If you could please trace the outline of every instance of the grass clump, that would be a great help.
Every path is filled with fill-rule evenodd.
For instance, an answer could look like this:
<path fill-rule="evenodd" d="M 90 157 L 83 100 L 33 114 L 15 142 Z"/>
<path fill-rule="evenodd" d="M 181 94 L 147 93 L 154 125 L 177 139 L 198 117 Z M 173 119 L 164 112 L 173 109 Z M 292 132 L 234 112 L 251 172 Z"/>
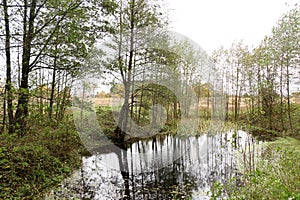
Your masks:
<path fill-rule="evenodd" d="M 300 162 L 299 164 L 300 156 L 300 141 L 293 138 L 281 138 L 275 141 L 267 143 L 267 144 L 262 153 L 261 159 L 257 164 L 256 170 L 245 174 L 242 178 L 242 186 L 237 186 L 237 180 L 233 180 L 226 184 L 216 183 L 213 188 L 213 192 L 212 196 L 215 200 L 225 193 L 229 196 L 229 199 L 300 199 Z"/>

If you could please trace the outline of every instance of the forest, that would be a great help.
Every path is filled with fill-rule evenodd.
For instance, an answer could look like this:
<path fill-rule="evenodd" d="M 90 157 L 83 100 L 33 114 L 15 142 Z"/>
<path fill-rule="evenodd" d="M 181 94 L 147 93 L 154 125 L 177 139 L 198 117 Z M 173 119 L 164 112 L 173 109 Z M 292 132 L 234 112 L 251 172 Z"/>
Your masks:
<path fill-rule="evenodd" d="M 209 54 L 192 40 L 181 34 L 170 31 L 169 11 L 163 0 L 2 0 L 0 4 L 0 51 L 1 55 L 0 88 L 0 199 L 209 199 L 300 199 L 300 147 L 300 5 L 294 5 L 277 20 L 269 34 L 255 47 L 250 47 L 242 41 L 233 42 L 230 48 L 221 47 Z M 107 171 L 99 165 L 94 180 L 88 159 L 97 159 L 98 154 L 106 165 L 119 172 Z M 77 182 L 71 187 L 65 181 L 77 174 Z M 118 166 L 114 169 L 112 160 L 115 155 Z M 134 152 L 142 158 L 136 158 Z M 110 176 L 103 178 L 107 172 Z M 113 155 L 108 159 L 105 155 Z"/>

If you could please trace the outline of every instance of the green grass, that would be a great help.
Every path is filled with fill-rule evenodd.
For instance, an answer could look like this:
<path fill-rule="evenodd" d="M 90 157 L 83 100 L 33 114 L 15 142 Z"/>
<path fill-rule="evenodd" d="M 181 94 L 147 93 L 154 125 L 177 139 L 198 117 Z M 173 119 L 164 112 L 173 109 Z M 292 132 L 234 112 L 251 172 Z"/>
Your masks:
<path fill-rule="evenodd" d="M 264 148 L 261 160 L 257 163 L 257 167 L 255 171 L 250 173 L 246 173 L 243 178 L 244 187 L 236 187 L 235 180 L 223 185 L 219 183 L 216 183 L 213 188 L 213 199 L 220 197 L 222 193 L 221 191 L 226 191 L 230 198 L 231 199 L 296 199 L 300 199 L 300 141 L 293 138 L 281 138 L 275 141 L 267 143 L 265 148 Z"/>
<path fill-rule="evenodd" d="M 45 127 L 41 129 L 31 129 L 31 132 L 24 137 L 20 138 L 15 135 L 10 135 L 4 134 L 0 135 L 0 199 L 43 199 L 43 194 L 59 184 L 63 179 L 71 173 L 73 169 L 80 167 L 81 163 L 81 158 L 80 154 L 85 154 L 86 152 L 82 145 L 77 133 L 69 120 L 69 122 L 62 124 L 56 129 Z"/>
<path fill-rule="evenodd" d="M 260 137 L 266 140 L 273 140 L 277 137 L 285 137 L 289 136 L 291 137 L 300 139 L 300 105 L 291 103 L 291 121 L 292 127 L 289 123 L 287 103 L 283 104 L 282 115 L 281 114 L 281 105 L 278 103 L 274 105 L 272 112 L 272 116 L 269 118 L 263 111 L 259 111 L 256 109 L 254 113 L 249 113 L 245 111 L 241 111 L 237 119 L 234 119 L 234 113 L 229 112 L 228 121 L 238 124 L 244 127 L 244 130 L 248 131 L 255 136 Z"/>

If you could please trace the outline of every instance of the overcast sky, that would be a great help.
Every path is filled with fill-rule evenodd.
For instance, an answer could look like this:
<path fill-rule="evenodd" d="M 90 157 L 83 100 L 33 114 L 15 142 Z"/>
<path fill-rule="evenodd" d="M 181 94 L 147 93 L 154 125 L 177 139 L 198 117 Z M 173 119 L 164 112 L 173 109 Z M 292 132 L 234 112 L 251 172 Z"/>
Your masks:
<path fill-rule="evenodd" d="M 243 39 L 245 43 L 251 46 L 256 46 L 263 39 L 265 35 L 270 35 L 272 27 L 275 25 L 277 20 L 297 2 L 296 0 L 166 0 L 168 7 L 172 10 L 170 14 L 172 22 L 171 26 L 173 30 L 187 36 L 196 42 L 205 50 L 210 53 L 221 45 L 228 47 L 235 41 Z M 285 4 L 287 3 L 292 6 L 289 7 Z"/>

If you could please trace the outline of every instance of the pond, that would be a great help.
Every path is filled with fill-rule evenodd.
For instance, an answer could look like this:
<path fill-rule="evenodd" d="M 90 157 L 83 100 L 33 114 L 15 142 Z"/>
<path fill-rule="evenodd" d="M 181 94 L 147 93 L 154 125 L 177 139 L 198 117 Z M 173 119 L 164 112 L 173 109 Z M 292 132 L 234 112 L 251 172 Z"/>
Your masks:
<path fill-rule="evenodd" d="M 83 161 L 81 169 L 77 170 L 71 177 L 63 181 L 60 187 L 55 191 L 51 191 L 45 199 L 156 199 L 209 199 L 212 185 L 216 182 L 224 183 L 235 177 L 236 186 L 243 185 L 239 178 L 245 171 L 254 170 L 256 159 L 260 157 L 259 142 L 249 134 L 243 131 L 230 131 L 212 135 L 206 134 L 196 137 L 177 137 L 173 135 L 158 136 L 150 140 L 142 140 L 135 143 L 126 151 L 118 151 L 105 147 L 96 154 L 90 157 L 83 157 Z"/>

